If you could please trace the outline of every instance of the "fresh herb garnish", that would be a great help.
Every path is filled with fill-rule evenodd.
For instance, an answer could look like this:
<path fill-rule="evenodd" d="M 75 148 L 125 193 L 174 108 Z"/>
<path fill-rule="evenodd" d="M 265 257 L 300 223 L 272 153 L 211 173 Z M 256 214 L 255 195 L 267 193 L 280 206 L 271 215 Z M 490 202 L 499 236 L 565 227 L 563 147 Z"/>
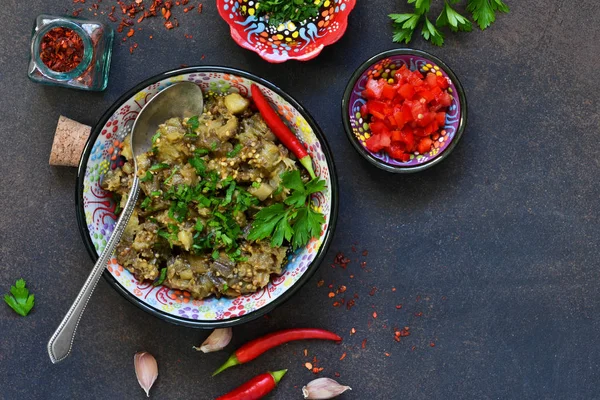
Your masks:
<path fill-rule="evenodd" d="M 444 35 L 438 28 L 447 27 L 454 32 L 463 31 L 467 32 L 472 30 L 472 22 L 453 8 L 450 4 L 457 4 L 461 0 L 444 0 L 444 7 L 433 24 L 428 17 L 432 0 L 407 0 L 409 4 L 413 4 L 414 9 L 414 13 L 394 14 L 388 16 L 393 20 L 394 30 L 393 41 L 398 43 L 402 42 L 409 43 L 415 31 L 420 23 L 422 23 L 421 35 L 433 44 L 438 46 L 442 46 L 444 41 Z M 496 12 L 509 13 L 509 7 L 501 0 L 466 0 L 466 10 L 471 13 L 473 19 L 482 31 L 487 28 L 496 20 Z"/>
<path fill-rule="evenodd" d="M 157 131 L 152 137 L 152 144 L 155 144 L 157 140 L 161 135 L 160 131 Z"/>
<path fill-rule="evenodd" d="M 17 313 L 22 316 L 27 316 L 29 312 L 30 312 L 34 305 L 34 295 L 29 293 L 29 291 L 26 287 L 26 283 L 24 279 L 20 279 L 16 281 L 15 285 L 10 287 L 10 294 L 5 294 L 4 299 L 7 304 Z"/>
<path fill-rule="evenodd" d="M 153 179 L 153 175 L 150 171 L 146 171 L 146 173 L 140 180 L 141 182 L 145 182 L 152 181 Z"/>
<path fill-rule="evenodd" d="M 170 175 L 164 182 L 164 184 L 167 184 L 174 176 L 179 170 L 179 168 L 177 165 L 172 171 Z"/>
<path fill-rule="evenodd" d="M 149 171 L 155 171 L 167 168 L 169 168 L 169 164 L 165 163 L 160 163 L 152 165 L 149 169 Z"/>
<path fill-rule="evenodd" d="M 210 150 L 202 148 L 199 148 L 194 150 L 194 154 L 198 156 L 202 156 L 206 155 L 210 153 Z"/>
<path fill-rule="evenodd" d="M 152 191 L 150 194 L 151 197 L 159 197 L 162 193 L 163 192 L 159 190 L 157 191 Z"/>
<path fill-rule="evenodd" d="M 282 173 L 282 186 L 290 190 L 290 194 L 283 203 L 277 203 L 262 209 L 257 213 L 248 236 L 248 240 L 259 240 L 271 237 L 271 246 L 276 247 L 282 246 L 284 240 L 290 242 L 293 249 L 305 246 L 311 238 L 319 236 L 322 224 L 326 222 L 323 214 L 313 210 L 310 201 L 310 195 L 321 191 L 325 189 L 325 180 L 316 178 L 304 184 L 300 176 L 300 172 L 296 170 Z"/>
<path fill-rule="evenodd" d="M 150 197 L 146 197 L 142 202 L 140 205 L 141 210 L 142 209 L 146 209 L 151 203 L 151 199 Z"/>
<path fill-rule="evenodd" d="M 167 268 L 162 268 L 160 272 L 160 274 L 158 278 L 153 282 L 153 286 L 158 286 L 162 284 L 166 278 L 167 272 Z"/>
<path fill-rule="evenodd" d="M 229 288 L 229 287 L 225 282 L 223 285 L 223 291 L 227 291 Z"/>
<path fill-rule="evenodd" d="M 258 9 L 259 15 L 267 15 L 269 25 L 278 25 L 287 21 L 298 22 L 318 16 L 319 8 L 325 0 L 261 0 Z"/>
<path fill-rule="evenodd" d="M 241 143 L 237 143 L 231 151 L 227 153 L 227 156 L 228 158 L 232 158 L 238 155 L 243 148 L 243 146 Z"/>
<path fill-rule="evenodd" d="M 192 116 L 186 121 L 186 125 L 191 131 L 195 131 L 199 126 L 199 117 L 197 116 Z"/>

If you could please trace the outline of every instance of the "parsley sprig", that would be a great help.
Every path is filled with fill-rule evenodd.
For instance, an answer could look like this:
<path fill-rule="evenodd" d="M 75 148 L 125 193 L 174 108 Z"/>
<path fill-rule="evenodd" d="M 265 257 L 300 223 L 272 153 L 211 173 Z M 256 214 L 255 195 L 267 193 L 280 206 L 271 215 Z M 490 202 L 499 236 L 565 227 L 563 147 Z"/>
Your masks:
<path fill-rule="evenodd" d="M 11 286 L 10 293 L 5 295 L 4 298 L 5 302 L 17 313 L 22 316 L 27 316 L 30 311 L 34 305 L 34 294 L 29 294 L 29 290 L 25 287 L 26 283 L 24 279 L 20 279 L 16 281 L 15 286 Z"/>
<path fill-rule="evenodd" d="M 444 4 L 442 9 L 434 23 L 429 18 L 432 0 L 407 0 L 408 4 L 412 4 L 415 11 L 411 13 L 393 14 L 388 15 L 393 20 L 394 30 L 393 41 L 399 43 L 404 42 L 408 44 L 412 39 L 413 34 L 417 29 L 420 24 L 422 25 L 421 34 L 425 39 L 438 46 L 442 46 L 444 42 L 444 35 L 438 28 L 448 27 L 453 32 L 463 31 L 468 32 L 472 30 L 472 22 L 450 5 L 456 5 L 461 0 L 444 0 Z M 492 24 L 496 18 L 496 12 L 509 13 L 509 7 L 501 0 L 466 0 L 466 10 L 471 13 L 473 19 L 480 29 L 484 30 Z"/>
<path fill-rule="evenodd" d="M 325 222 L 324 215 L 311 208 L 310 195 L 325 190 L 325 180 L 316 178 L 304 184 L 298 170 L 282 173 L 282 186 L 290 190 L 290 194 L 283 203 L 277 203 L 264 208 L 257 213 L 248 236 L 248 240 L 259 240 L 271 238 L 271 246 L 276 247 L 282 246 L 284 240 L 290 242 L 293 249 L 305 246 L 311 238 L 318 237 L 321 231 L 321 227 Z"/>
<path fill-rule="evenodd" d="M 259 15 L 268 15 L 268 23 L 271 25 L 277 25 L 289 21 L 296 22 L 303 21 L 307 19 L 318 15 L 319 9 L 324 0 L 261 0 L 257 7 Z"/>

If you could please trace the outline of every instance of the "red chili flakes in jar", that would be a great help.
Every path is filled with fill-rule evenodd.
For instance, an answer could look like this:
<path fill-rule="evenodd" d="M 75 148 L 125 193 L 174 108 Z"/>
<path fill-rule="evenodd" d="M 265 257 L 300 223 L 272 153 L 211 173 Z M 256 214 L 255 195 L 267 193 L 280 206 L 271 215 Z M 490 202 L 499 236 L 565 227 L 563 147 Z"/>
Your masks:
<path fill-rule="evenodd" d="M 40 58 L 45 65 L 50 69 L 56 72 L 68 72 L 74 69 L 81 63 L 84 51 L 84 47 L 82 39 L 76 32 L 71 29 L 62 27 L 57 27 L 48 31 L 43 37 L 40 46 Z"/>

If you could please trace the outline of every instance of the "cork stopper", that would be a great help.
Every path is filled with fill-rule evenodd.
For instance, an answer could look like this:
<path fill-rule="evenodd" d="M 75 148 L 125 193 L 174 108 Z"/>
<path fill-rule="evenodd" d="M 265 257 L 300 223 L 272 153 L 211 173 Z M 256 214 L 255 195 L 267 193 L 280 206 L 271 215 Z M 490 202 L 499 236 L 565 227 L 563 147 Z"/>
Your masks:
<path fill-rule="evenodd" d="M 79 123 L 61 115 L 59 118 L 50 155 L 49 164 L 55 166 L 68 166 L 77 167 L 86 142 L 91 132 L 91 127 Z"/>

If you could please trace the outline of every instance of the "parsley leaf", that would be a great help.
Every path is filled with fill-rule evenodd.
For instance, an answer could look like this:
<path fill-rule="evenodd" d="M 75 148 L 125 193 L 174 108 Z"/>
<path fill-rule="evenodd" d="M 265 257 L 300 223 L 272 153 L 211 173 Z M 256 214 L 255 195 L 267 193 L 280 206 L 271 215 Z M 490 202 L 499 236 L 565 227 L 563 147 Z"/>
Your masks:
<path fill-rule="evenodd" d="M 430 40 L 433 44 L 438 46 L 442 46 L 444 41 L 443 36 L 429 20 L 426 16 L 425 23 L 421 32 L 423 36 L 426 40 Z"/>
<path fill-rule="evenodd" d="M 228 152 L 227 155 L 228 158 L 232 158 L 239 154 L 243 147 L 244 146 L 240 143 L 239 143 L 235 145 L 232 151 Z"/>
<path fill-rule="evenodd" d="M 152 181 L 153 179 L 153 175 L 150 171 L 146 171 L 146 173 L 140 180 L 141 182 L 145 182 Z"/>
<path fill-rule="evenodd" d="M 186 125 L 190 130 L 195 131 L 199 126 L 199 118 L 196 114 L 196 116 L 191 117 L 186 121 Z"/>
<path fill-rule="evenodd" d="M 289 196 L 281 203 L 276 203 L 262 209 L 256 214 L 248 236 L 248 240 L 262 240 L 270 237 L 272 247 L 280 247 L 286 240 L 294 249 L 304 246 L 311 238 L 320 236 L 321 226 L 326 221 L 322 214 L 313 210 L 311 206 L 309 196 L 325 189 L 325 181 L 317 178 L 303 184 L 299 171 L 295 171 L 286 172 L 281 175 L 282 181 L 282 186 L 290 190 Z"/>
<path fill-rule="evenodd" d="M 444 9 L 438 17 L 436 21 L 436 26 L 438 27 L 449 26 L 453 32 L 461 31 L 465 31 L 467 32 L 472 30 L 472 25 L 470 21 L 452 8 L 449 3 L 445 1 Z"/>
<path fill-rule="evenodd" d="M 196 172 L 201 176 L 205 174 L 206 168 L 206 164 L 204 160 L 198 157 L 193 157 L 188 160 L 188 162 L 191 166 L 195 168 Z"/>
<path fill-rule="evenodd" d="M 492 24 L 495 20 L 495 11 L 507 13 L 509 10 L 508 6 L 501 0 L 468 0 L 467 10 L 473 14 L 473 18 L 480 28 L 482 30 L 484 30 Z"/>
<path fill-rule="evenodd" d="M 25 287 L 27 283 L 22 279 L 16 280 L 15 286 L 11 286 L 10 293 L 12 294 L 6 294 L 4 297 L 5 302 L 17 313 L 22 316 L 27 316 L 30 311 L 34 305 L 34 294 L 29 294 L 29 290 Z"/>
<path fill-rule="evenodd" d="M 423 14 L 428 12 L 430 8 L 430 6 L 431 0 L 408 0 L 409 5 L 410 4 L 414 3 L 415 11 L 419 14 Z"/>

